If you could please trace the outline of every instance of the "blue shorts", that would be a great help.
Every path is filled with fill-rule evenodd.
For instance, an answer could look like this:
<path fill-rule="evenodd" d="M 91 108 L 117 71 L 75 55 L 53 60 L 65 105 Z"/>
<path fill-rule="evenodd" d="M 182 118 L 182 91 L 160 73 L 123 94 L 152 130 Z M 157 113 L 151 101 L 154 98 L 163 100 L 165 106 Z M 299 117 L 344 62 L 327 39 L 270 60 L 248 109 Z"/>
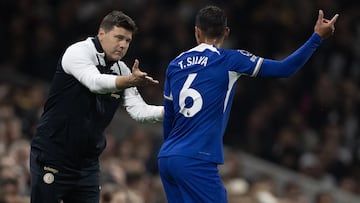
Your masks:
<path fill-rule="evenodd" d="M 172 156 L 168 157 L 159 157 L 158 162 L 160 175 L 168 202 L 175 203 L 227 203 L 227 197 L 226 190 L 220 177 L 218 171 L 217 164 L 202 160 L 179 156 Z"/>

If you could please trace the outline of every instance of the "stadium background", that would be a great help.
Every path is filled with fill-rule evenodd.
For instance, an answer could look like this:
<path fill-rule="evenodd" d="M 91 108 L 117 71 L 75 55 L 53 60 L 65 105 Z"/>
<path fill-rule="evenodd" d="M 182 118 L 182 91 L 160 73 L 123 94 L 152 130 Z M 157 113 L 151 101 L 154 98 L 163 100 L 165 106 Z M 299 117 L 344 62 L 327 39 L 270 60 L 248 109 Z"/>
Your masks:
<path fill-rule="evenodd" d="M 124 60 L 131 67 L 134 59 L 139 58 L 141 68 L 160 80 L 161 85 L 139 88 L 147 103 L 162 104 L 162 87 L 166 65 L 173 57 L 195 45 L 193 26 L 195 12 L 204 5 L 213 4 L 221 6 L 228 14 L 231 33 L 224 46 L 228 48 L 241 48 L 267 58 L 281 59 L 299 47 L 312 33 L 318 9 L 322 8 L 328 18 L 339 12 L 340 17 L 336 25 L 335 36 L 325 41 L 302 70 L 289 79 L 240 78 L 236 91 L 231 115 L 224 140 L 226 148 L 226 165 L 220 168 L 232 202 L 255 202 L 255 198 L 267 202 L 342 202 L 332 191 L 337 190 L 356 197 L 360 196 L 360 139 L 359 118 L 360 36 L 360 3 L 356 0 L 262 0 L 242 1 L 230 0 L 221 1 L 161 0 L 105 1 L 77 0 L 1 0 L 0 6 L 0 202 L 28 202 L 29 187 L 28 157 L 30 140 L 39 117 L 58 58 L 67 46 L 74 42 L 96 34 L 98 25 L 104 14 L 115 9 L 122 10 L 135 20 L 139 29 Z M 132 202 L 165 203 L 156 166 L 156 154 L 161 142 L 161 124 L 144 125 L 133 122 L 121 108 L 107 132 L 108 146 L 101 158 L 102 162 L 103 202 L 107 202 L 116 192 L 121 193 L 125 191 Z M 304 175 L 323 187 L 319 187 L 315 194 L 310 194 L 295 180 L 283 183 L 271 175 L 262 172 L 248 176 L 244 173 L 243 164 L 239 158 L 244 154 L 294 173 Z"/>

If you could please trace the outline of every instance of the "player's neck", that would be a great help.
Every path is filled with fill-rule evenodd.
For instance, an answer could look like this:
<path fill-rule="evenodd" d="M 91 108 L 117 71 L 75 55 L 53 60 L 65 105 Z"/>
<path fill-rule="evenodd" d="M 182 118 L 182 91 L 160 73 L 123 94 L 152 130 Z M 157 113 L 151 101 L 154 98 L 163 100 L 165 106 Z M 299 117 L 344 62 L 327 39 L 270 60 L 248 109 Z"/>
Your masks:
<path fill-rule="evenodd" d="M 220 48 L 222 43 L 221 44 L 220 40 L 216 39 L 205 38 L 202 43 L 203 43 L 214 46 L 218 48 Z"/>

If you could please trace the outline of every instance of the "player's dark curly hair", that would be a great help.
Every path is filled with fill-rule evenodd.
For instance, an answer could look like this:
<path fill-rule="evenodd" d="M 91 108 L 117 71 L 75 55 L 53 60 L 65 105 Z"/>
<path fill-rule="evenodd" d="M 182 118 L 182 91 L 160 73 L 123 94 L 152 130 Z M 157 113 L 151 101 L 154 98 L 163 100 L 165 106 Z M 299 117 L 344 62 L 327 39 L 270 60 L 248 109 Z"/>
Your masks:
<path fill-rule="evenodd" d="M 224 33 L 225 27 L 227 27 L 227 18 L 224 13 L 223 10 L 216 6 L 207 6 L 199 10 L 199 11 L 196 16 L 195 25 L 198 27 L 203 31 L 205 35 L 211 38 L 216 38 L 221 37 Z"/>
<path fill-rule="evenodd" d="M 106 33 L 114 28 L 114 26 L 118 27 L 122 27 L 134 33 L 137 31 L 137 27 L 135 23 L 132 18 L 120 11 L 118 11 L 114 10 L 104 17 L 99 27 L 105 30 Z"/>

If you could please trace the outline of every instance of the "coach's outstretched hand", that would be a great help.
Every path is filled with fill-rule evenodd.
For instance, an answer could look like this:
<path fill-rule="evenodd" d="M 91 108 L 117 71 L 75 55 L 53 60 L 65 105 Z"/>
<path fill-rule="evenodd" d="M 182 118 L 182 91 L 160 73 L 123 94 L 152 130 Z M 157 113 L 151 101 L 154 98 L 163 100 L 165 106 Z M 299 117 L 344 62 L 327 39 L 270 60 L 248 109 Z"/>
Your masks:
<path fill-rule="evenodd" d="M 322 39 L 325 39 L 332 35 L 333 35 L 334 31 L 335 31 L 335 27 L 334 25 L 338 18 L 339 14 L 334 15 L 334 17 L 330 20 L 324 18 L 324 14 L 322 10 L 319 10 L 319 13 L 317 21 L 314 28 L 314 32 L 320 35 Z"/>
<path fill-rule="evenodd" d="M 158 80 L 154 80 L 152 77 L 148 76 L 149 75 L 145 72 L 142 72 L 139 68 L 139 62 L 136 58 L 132 68 L 132 74 L 130 77 L 130 83 L 134 86 L 141 86 L 151 84 L 158 84 L 159 82 Z"/>

